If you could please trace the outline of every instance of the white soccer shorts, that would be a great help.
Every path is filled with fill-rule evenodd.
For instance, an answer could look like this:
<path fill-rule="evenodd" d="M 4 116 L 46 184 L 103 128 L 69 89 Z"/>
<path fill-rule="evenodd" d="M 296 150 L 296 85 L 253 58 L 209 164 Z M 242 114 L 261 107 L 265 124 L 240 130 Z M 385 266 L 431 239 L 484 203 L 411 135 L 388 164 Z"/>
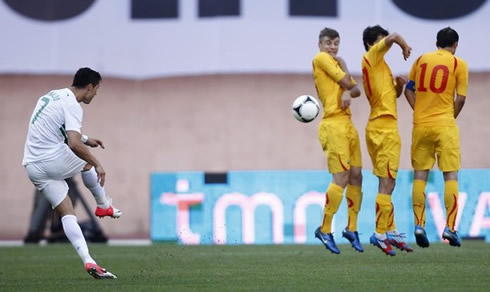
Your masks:
<path fill-rule="evenodd" d="M 48 201 L 50 202 L 53 209 L 59 205 L 65 198 L 69 189 L 65 179 L 73 176 L 81 172 L 87 163 L 74 154 L 67 145 L 60 150 L 56 159 L 47 161 L 41 161 L 27 164 L 25 167 L 29 178 L 36 188 L 41 191 Z"/>

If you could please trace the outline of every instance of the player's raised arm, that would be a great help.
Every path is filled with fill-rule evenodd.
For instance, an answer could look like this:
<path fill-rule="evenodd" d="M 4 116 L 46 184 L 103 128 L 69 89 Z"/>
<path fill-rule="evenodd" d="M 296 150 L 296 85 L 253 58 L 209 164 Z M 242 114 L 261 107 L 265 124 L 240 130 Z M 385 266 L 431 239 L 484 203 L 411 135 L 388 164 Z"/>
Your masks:
<path fill-rule="evenodd" d="M 410 47 L 401 35 L 395 32 L 390 34 L 385 38 L 385 44 L 389 47 L 391 47 L 393 43 L 395 43 L 399 45 L 402 49 L 402 53 L 405 60 L 407 60 L 411 53 L 412 48 Z"/>

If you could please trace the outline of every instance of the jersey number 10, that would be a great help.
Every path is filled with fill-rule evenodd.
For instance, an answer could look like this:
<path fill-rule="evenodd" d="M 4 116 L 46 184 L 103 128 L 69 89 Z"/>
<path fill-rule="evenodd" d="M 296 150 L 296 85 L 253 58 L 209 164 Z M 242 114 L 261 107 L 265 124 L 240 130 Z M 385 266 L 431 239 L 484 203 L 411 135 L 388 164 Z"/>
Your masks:
<path fill-rule="evenodd" d="M 449 71 L 448 67 L 444 65 L 436 65 L 432 70 L 430 78 L 429 87 L 431 91 L 438 94 L 444 92 L 447 86 L 448 81 Z M 427 92 L 427 88 L 424 83 L 427 70 L 427 62 L 420 65 L 421 72 L 420 73 L 419 87 L 418 85 L 417 91 L 423 92 Z M 441 82 L 437 88 L 436 83 L 436 79 L 439 71 L 442 71 L 442 77 Z"/>

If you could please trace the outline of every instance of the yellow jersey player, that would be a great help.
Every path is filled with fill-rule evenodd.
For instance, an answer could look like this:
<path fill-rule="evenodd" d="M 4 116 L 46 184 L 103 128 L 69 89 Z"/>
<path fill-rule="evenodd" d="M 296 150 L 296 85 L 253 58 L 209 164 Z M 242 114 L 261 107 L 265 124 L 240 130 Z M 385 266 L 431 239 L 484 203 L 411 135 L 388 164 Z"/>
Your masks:
<path fill-rule="evenodd" d="M 429 243 L 425 230 L 425 189 L 430 169 L 435 165 L 435 157 L 437 157 L 438 167 L 442 171 L 445 182 L 444 195 L 444 200 L 446 211 L 446 226 L 441 237 L 448 240 L 451 246 L 461 246 L 461 241 L 455 229 L 455 223 L 458 210 L 458 171 L 460 167 L 460 151 L 459 130 L 456 122 L 456 118 L 462 110 L 466 98 L 468 82 L 468 70 L 466 62 L 454 55 L 458 46 L 459 37 L 456 31 L 448 26 L 438 32 L 436 45 L 438 50 L 424 54 L 414 62 L 409 75 L 410 80 L 405 90 L 405 95 L 409 103 L 414 110 L 411 155 L 411 161 L 415 172 L 412 193 L 412 199 L 415 222 L 415 235 L 417 244 L 422 247 L 428 247 Z"/>
<path fill-rule="evenodd" d="M 401 95 L 404 85 L 407 81 L 406 77 L 398 76 L 395 82 L 390 69 L 384 59 L 385 54 L 395 43 L 401 47 L 403 56 L 405 60 L 410 56 L 411 48 L 400 34 L 394 33 L 390 34 L 380 26 L 376 25 L 365 29 L 363 33 L 363 41 L 366 51 L 362 59 L 363 85 L 371 108 L 369 120 L 366 129 L 366 143 L 373 166 L 373 172 L 379 179 L 378 193 L 376 199 L 376 230 L 370 238 L 370 242 L 389 255 L 394 256 L 395 252 L 391 249 L 391 245 L 408 252 L 414 250 L 404 242 L 403 235 L 398 232 L 395 225 L 394 212 L 391 196 L 395 186 L 400 157 L 401 141 L 397 124 L 396 98 Z"/>
<path fill-rule="evenodd" d="M 362 253 L 363 248 L 359 241 L 357 230 L 357 218 L 361 203 L 362 196 L 361 189 L 362 176 L 361 171 L 362 162 L 361 157 L 359 136 L 351 120 L 350 104 L 351 98 L 360 96 L 360 90 L 348 71 L 344 59 L 337 57 L 340 41 L 339 32 L 330 28 L 324 28 L 319 35 L 319 52 L 313 59 L 313 74 L 318 96 L 323 105 L 323 118 L 319 126 L 319 140 L 326 155 L 329 172 L 332 173 L 333 178 L 326 192 L 326 200 L 322 225 L 316 229 L 315 235 L 332 253 L 339 254 L 340 250 L 336 246 L 331 229 L 333 216 L 337 211 L 342 200 L 344 189 L 347 188 L 346 195 L 348 202 L 348 225 L 342 232 L 343 237 L 349 240 L 353 248 Z M 350 94 L 343 94 L 347 90 Z"/>

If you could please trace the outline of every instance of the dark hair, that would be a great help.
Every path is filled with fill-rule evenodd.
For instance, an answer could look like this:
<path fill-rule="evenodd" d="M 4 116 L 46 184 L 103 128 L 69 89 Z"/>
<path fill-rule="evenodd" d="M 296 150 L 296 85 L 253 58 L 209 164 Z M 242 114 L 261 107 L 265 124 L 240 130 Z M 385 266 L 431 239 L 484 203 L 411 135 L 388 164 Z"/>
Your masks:
<path fill-rule="evenodd" d="M 326 27 L 323 29 L 322 29 L 319 35 L 319 39 L 320 43 L 322 39 L 324 37 L 330 37 L 328 38 L 333 39 L 339 37 L 339 33 L 334 29 L 333 29 Z"/>
<path fill-rule="evenodd" d="M 102 79 L 100 74 L 98 72 L 91 69 L 87 67 L 83 67 L 85 68 L 80 68 L 76 73 L 73 80 L 72 86 L 78 88 L 83 88 L 87 86 L 89 84 L 91 84 L 95 86 L 99 84 Z"/>
<path fill-rule="evenodd" d="M 368 27 L 364 29 L 363 34 L 363 43 L 366 51 L 370 50 L 369 49 L 369 46 L 371 46 L 375 43 L 379 36 L 380 35 L 384 36 L 388 36 L 389 32 L 377 24 L 376 26 Z"/>
<path fill-rule="evenodd" d="M 436 46 L 441 48 L 450 47 L 454 45 L 454 43 L 458 42 L 459 40 L 459 36 L 457 32 L 453 29 L 449 27 L 448 27 L 441 29 L 437 34 L 437 39 Z"/>

